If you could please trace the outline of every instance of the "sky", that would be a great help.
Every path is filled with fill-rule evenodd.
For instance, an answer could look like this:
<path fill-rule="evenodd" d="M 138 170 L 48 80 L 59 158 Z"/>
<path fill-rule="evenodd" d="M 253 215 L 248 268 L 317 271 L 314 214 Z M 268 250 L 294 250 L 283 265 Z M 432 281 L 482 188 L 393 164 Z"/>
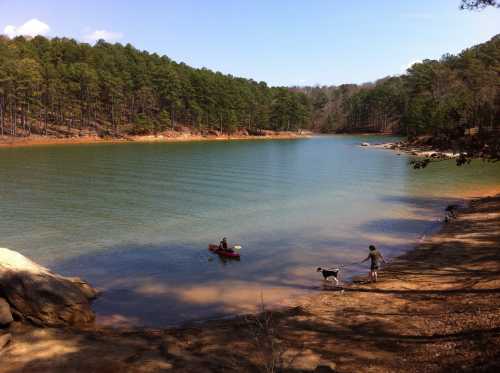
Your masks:
<path fill-rule="evenodd" d="M 0 0 L 0 32 L 12 37 L 20 34 L 71 37 L 83 42 L 94 43 L 99 37 L 110 42 L 129 43 L 139 49 L 165 55 L 178 62 L 266 82 L 271 85 L 336 85 L 344 83 L 361 83 L 403 73 L 413 63 L 427 58 L 435 59 L 446 53 L 457 53 L 466 48 L 488 40 L 500 31 L 500 9 L 489 8 L 479 12 L 459 10 L 460 0 L 252 0 L 120 0 Z"/>

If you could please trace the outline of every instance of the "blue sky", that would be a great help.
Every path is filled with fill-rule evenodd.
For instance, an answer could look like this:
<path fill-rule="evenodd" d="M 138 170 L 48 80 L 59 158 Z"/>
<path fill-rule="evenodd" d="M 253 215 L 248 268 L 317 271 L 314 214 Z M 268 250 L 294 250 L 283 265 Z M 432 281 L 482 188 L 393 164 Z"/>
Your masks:
<path fill-rule="evenodd" d="M 352 1 L 338 0 L 163 0 L 120 1 L 104 0 L 27 0 L 0 0 L 0 32 L 15 35 L 21 33 L 39 33 L 48 36 L 66 36 L 90 42 L 101 36 L 111 42 L 130 43 L 138 48 L 161 54 L 196 67 L 204 67 L 239 76 L 265 81 L 272 85 L 300 85 L 360 83 L 404 72 L 406 66 L 424 58 L 438 58 L 446 52 L 456 53 L 465 48 L 489 39 L 500 31 L 500 9 L 487 9 L 481 12 L 459 11 L 459 0 L 363 0 Z"/>

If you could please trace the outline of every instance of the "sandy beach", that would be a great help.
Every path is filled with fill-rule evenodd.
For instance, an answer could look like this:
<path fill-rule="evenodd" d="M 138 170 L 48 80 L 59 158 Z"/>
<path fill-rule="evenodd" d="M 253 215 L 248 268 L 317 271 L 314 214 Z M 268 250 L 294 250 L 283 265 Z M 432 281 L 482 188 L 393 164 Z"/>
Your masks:
<path fill-rule="evenodd" d="M 178 372 L 267 371 L 278 365 L 285 371 L 391 372 L 492 371 L 500 367 L 500 253 L 500 196 L 471 199 L 468 207 L 460 211 L 455 219 L 413 250 L 394 260 L 381 270 L 379 283 L 369 284 L 363 275 L 341 291 L 329 286 L 298 301 L 296 306 L 282 311 L 265 311 L 261 314 L 165 329 L 117 329 L 94 327 L 83 330 L 37 328 L 17 323 L 11 325 L 12 342 L 0 353 L 2 361 L 0 372 L 62 372 L 75 371 L 114 372 L 118 371 L 141 372 L 174 371 Z"/>

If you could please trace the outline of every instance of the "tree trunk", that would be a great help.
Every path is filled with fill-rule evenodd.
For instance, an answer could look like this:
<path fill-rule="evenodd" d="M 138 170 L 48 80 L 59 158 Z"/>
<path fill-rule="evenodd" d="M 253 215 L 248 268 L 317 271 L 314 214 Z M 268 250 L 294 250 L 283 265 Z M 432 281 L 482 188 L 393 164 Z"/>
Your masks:
<path fill-rule="evenodd" d="M 2 97 L 0 101 L 0 136 L 4 136 L 4 98 Z"/>
<path fill-rule="evenodd" d="M 45 105 L 43 110 L 44 116 L 44 124 L 43 122 L 44 128 L 43 133 L 46 137 L 48 130 L 47 132 L 48 126 L 48 119 L 47 106 Z"/>
<path fill-rule="evenodd" d="M 72 117 L 67 120 L 67 134 L 69 138 L 71 136 L 72 120 L 73 120 Z"/>
<path fill-rule="evenodd" d="M 17 117 L 17 104 L 15 99 L 14 101 L 13 108 L 12 127 L 11 132 L 12 130 L 12 136 L 16 136 Z"/>

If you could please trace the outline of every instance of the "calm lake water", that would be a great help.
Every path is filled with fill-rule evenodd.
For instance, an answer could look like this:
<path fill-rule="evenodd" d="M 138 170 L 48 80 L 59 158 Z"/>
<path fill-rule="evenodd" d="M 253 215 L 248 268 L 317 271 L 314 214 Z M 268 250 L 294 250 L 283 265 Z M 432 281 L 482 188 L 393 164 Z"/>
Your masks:
<path fill-rule="evenodd" d="M 453 161 L 434 164 L 423 170 L 413 170 L 407 164 L 407 156 L 398 156 L 392 151 L 357 147 L 361 141 L 385 141 L 389 138 L 343 136 L 327 136 L 301 140 L 131 144 L 63 145 L 0 149 L 0 246 L 14 249 L 64 274 L 81 276 L 106 292 L 93 304 L 100 322 L 110 324 L 165 325 L 250 311 L 264 298 L 266 305 L 285 304 L 295 296 L 321 288 L 322 282 L 314 268 L 362 260 L 366 256 L 367 244 L 374 243 L 388 258 L 401 253 L 435 228 L 446 204 L 454 200 L 453 196 L 467 194 L 478 186 L 485 188 L 500 184 L 500 164 L 475 163 L 467 167 L 455 167 Z M 243 246 L 240 261 L 223 262 L 207 251 L 207 244 L 218 242 L 223 235 Z M 366 266 L 349 265 L 344 270 L 344 277 L 366 270 Z"/>

